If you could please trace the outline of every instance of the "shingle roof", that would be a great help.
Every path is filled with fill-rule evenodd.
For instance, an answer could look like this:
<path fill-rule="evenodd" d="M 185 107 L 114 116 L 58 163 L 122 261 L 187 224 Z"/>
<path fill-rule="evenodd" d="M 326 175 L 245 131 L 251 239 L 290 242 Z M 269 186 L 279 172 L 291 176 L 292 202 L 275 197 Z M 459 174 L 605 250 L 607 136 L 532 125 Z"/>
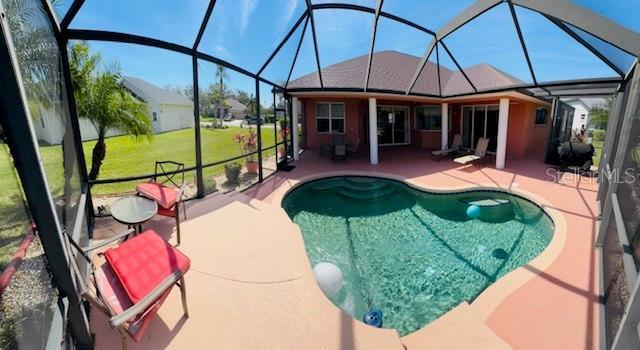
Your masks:
<path fill-rule="evenodd" d="M 421 58 L 393 51 L 381 51 L 373 54 L 368 88 L 402 91 L 406 90 L 420 62 Z M 368 55 L 363 55 L 322 69 L 322 75 L 324 86 L 328 88 L 362 88 L 364 85 Z M 521 80 L 498 69 L 488 64 L 480 64 L 464 68 L 464 71 L 478 90 L 522 84 Z M 442 66 L 440 66 L 440 78 L 442 82 L 442 95 L 452 95 L 471 92 L 474 90 L 460 71 L 452 71 Z M 437 65 L 428 61 L 414 86 L 412 92 L 437 95 L 439 94 Z M 289 82 L 287 88 L 319 87 L 319 80 L 317 71 Z"/>
<path fill-rule="evenodd" d="M 191 106 L 193 103 L 187 96 L 161 88 L 141 79 L 128 76 L 124 76 L 122 79 L 122 84 L 128 89 L 141 98 L 146 100 L 148 99 L 152 99 L 161 104 L 176 105 L 187 105 Z"/>
<path fill-rule="evenodd" d="M 229 98 L 225 100 L 225 104 L 228 105 L 231 110 L 238 111 L 244 111 L 246 110 L 246 106 L 237 100 L 233 98 Z"/>

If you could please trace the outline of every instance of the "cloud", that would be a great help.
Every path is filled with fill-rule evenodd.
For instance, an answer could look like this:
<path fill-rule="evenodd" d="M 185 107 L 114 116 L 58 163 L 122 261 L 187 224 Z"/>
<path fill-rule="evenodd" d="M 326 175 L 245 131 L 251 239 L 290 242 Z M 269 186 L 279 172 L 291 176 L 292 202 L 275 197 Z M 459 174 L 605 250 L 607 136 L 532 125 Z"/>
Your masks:
<path fill-rule="evenodd" d="M 240 23 L 240 33 L 244 33 L 249 23 L 251 17 L 257 6 L 257 0 L 240 0 L 241 7 L 240 12 L 241 12 Z"/>
<path fill-rule="evenodd" d="M 298 4 L 298 0 L 289 0 L 287 4 L 283 6 L 284 10 L 283 16 L 281 22 L 281 26 L 286 26 L 292 18 L 295 12 L 295 10 Z"/>

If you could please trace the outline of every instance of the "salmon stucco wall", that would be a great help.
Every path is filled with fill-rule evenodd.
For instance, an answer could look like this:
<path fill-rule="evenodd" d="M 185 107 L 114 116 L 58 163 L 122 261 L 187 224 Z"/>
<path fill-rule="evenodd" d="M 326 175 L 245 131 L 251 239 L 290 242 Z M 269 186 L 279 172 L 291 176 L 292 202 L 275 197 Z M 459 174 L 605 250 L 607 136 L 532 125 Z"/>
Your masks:
<path fill-rule="evenodd" d="M 545 125 L 536 125 L 535 122 L 536 111 L 541 105 L 530 102 L 514 101 L 510 104 L 507 143 L 507 157 L 521 157 L 534 154 L 542 156 L 546 148 L 547 139 L 551 122 L 549 116 Z"/>
<path fill-rule="evenodd" d="M 314 150 L 318 150 L 322 144 L 327 144 L 331 142 L 332 135 L 328 133 L 317 133 L 316 116 L 316 107 L 318 102 L 340 102 L 345 104 L 345 131 L 344 138 L 345 142 L 355 144 L 359 141 L 361 151 L 365 151 L 368 146 L 368 100 L 360 98 L 343 98 L 335 97 L 309 98 L 300 98 L 304 102 L 305 134 L 306 148 Z M 551 122 L 551 117 L 547 118 L 547 123 L 543 125 L 535 125 L 536 108 L 543 106 L 534 102 L 515 100 L 511 100 L 509 114 L 509 119 L 507 141 L 507 157 L 514 158 L 535 154 L 542 157 L 545 150 Z M 441 141 L 441 132 L 417 130 L 415 126 L 415 112 L 416 106 L 425 104 L 416 102 L 385 100 L 377 100 L 378 105 L 393 105 L 409 107 L 410 143 L 415 146 L 427 149 L 439 149 Z M 475 105 L 484 104 L 498 105 L 499 100 L 488 100 L 471 101 L 461 104 L 451 104 L 451 113 L 449 137 L 449 146 L 451 146 L 454 136 L 461 132 L 461 111 L 463 105 Z"/>
<path fill-rule="evenodd" d="M 356 144 L 359 139 L 361 144 L 364 142 L 365 116 L 363 109 L 364 101 L 360 99 L 328 98 L 310 98 L 303 99 L 305 108 L 306 143 L 306 147 L 313 150 L 318 150 L 321 144 L 327 144 L 331 142 L 332 135 L 328 133 L 318 133 L 316 121 L 316 105 L 320 102 L 339 102 L 345 104 L 345 130 L 344 139 L 346 143 L 351 143 Z"/>

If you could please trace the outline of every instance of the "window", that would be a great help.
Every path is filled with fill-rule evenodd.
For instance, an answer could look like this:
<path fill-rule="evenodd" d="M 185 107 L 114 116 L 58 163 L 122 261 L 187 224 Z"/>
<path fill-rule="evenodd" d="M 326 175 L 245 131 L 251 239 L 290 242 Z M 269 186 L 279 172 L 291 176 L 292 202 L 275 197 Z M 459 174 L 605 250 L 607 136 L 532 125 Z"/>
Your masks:
<path fill-rule="evenodd" d="M 536 110 L 535 125 L 547 125 L 548 113 L 547 109 L 541 107 Z"/>
<path fill-rule="evenodd" d="M 416 119 L 415 128 L 419 130 L 425 130 L 436 131 L 441 130 L 442 126 L 441 115 L 441 106 L 417 106 L 416 109 Z"/>
<path fill-rule="evenodd" d="M 317 103 L 316 115 L 317 119 L 317 133 L 345 133 L 345 108 L 344 103 Z"/>
<path fill-rule="evenodd" d="M 152 114 L 152 119 L 154 122 L 157 121 L 157 114 L 158 113 L 154 112 Z"/>

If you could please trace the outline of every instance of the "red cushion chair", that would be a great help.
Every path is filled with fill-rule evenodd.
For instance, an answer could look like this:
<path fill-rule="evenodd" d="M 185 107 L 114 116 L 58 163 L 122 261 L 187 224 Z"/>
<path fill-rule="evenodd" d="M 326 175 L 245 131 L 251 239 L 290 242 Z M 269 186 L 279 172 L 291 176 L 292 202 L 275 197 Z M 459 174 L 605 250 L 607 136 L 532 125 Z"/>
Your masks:
<path fill-rule="evenodd" d="M 66 234 L 69 252 L 78 252 L 91 266 L 90 270 L 79 268 L 77 254 L 71 261 L 72 272 L 77 275 L 81 295 L 100 311 L 110 317 L 110 324 L 121 333 L 123 348 L 127 349 L 126 334 L 136 341 L 140 340 L 174 285 L 180 288 L 184 313 L 188 317 L 184 276 L 190 267 L 190 260 L 183 254 L 150 229 L 116 246 L 108 249 L 104 253 L 106 261 L 96 268 L 94 259 L 89 256 L 89 252 L 102 248 L 118 240 L 132 236 L 135 230 L 131 230 L 102 242 L 94 246 L 82 249 L 72 238 L 70 234 Z M 92 273 L 92 280 L 87 275 L 88 270 Z M 93 281 L 93 288 L 85 282 Z"/>
<path fill-rule="evenodd" d="M 165 186 L 163 184 L 156 182 L 152 181 L 144 183 L 136 185 L 136 192 L 145 197 L 153 200 L 157 202 L 159 206 L 163 208 L 168 209 L 172 208 L 178 199 L 178 192 L 176 189 Z"/>
<path fill-rule="evenodd" d="M 158 202 L 158 214 L 163 216 L 172 217 L 176 220 L 177 241 L 178 245 L 181 243 L 180 226 L 180 207 L 182 204 L 182 212 L 186 221 L 186 208 L 183 201 L 185 187 L 184 176 L 184 164 L 170 161 L 163 161 L 161 162 L 156 162 L 154 177 L 149 182 L 141 183 L 136 186 L 136 192 L 140 195 Z"/>
<path fill-rule="evenodd" d="M 148 230 L 114 248 L 110 248 L 104 252 L 105 257 L 109 264 L 120 281 L 125 291 L 133 303 L 137 303 L 147 295 L 168 276 L 179 269 L 183 274 L 187 272 L 190 266 L 190 260 L 160 237 L 152 230 Z"/>

